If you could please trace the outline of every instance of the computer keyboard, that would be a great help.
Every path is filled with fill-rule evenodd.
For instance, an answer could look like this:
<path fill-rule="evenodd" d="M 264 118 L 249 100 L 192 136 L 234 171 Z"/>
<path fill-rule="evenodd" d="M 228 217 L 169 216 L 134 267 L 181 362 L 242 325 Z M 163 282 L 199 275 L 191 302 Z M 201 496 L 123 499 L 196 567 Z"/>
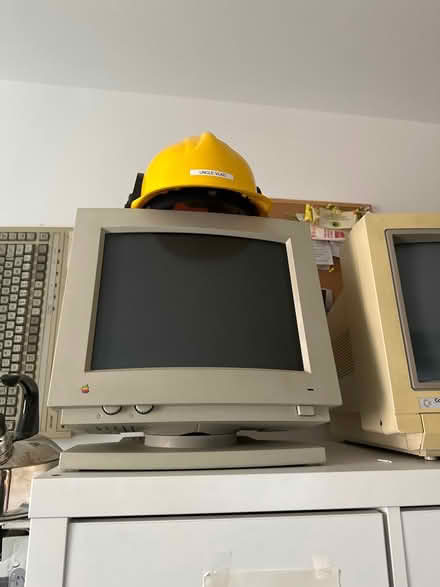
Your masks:
<path fill-rule="evenodd" d="M 63 228 L 22 228 L 9 227 L 0 229 L 0 373 L 25 373 L 37 382 L 40 392 L 40 431 L 50 436 L 66 435 L 59 421 L 59 414 L 51 408 L 47 408 L 47 397 L 51 372 L 57 327 L 66 273 L 71 229 Z M 8 388 L 0 385 L 0 413 L 4 413 L 8 429 L 14 432 L 21 407 L 21 395 L 16 387 Z"/>

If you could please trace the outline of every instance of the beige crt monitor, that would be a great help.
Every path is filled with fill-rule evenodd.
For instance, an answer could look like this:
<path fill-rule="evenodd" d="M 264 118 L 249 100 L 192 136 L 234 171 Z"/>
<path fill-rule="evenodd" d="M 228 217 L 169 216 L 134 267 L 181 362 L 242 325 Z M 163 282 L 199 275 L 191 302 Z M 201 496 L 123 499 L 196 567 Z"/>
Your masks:
<path fill-rule="evenodd" d="M 395 449 L 430 459 L 440 455 L 440 213 L 421 214 L 368 214 L 355 225 L 345 246 L 342 262 L 344 290 L 328 317 L 331 336 L 343 397 L 343 407 L 332 412 L 332 428 L 339 438 Z"/>
<path fill-rule="evenodd" d="M 323 462 L 325 455 L 323 448 L 237 438 L 237 433 L 250 430 L 278 430 L 307 427 L 329 421 L 329 406 L 339 405 L 340 396 L 323 304 L 308 228 L 300 223 L 271 219 L 207 213 L 145 210 L 87 209 L 78 211 L 61 318 L 48 405 L 62 410 L 62 424 L 69 428 L 94 432 L 141 432 L 142 439 L 125 439 L 116 444 L 99 444 L 75 447 L 60 457 L 63 469 L 170 469 L 269 466 Z"/>

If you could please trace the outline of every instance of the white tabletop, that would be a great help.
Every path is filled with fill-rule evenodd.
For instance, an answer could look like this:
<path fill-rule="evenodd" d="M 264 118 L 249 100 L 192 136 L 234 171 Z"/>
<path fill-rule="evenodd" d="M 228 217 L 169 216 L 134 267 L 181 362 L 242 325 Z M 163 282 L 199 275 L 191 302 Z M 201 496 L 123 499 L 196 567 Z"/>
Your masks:
<path fill-rule="evenodd" d="M 350 509 L 399 506 L 408 507 L 440 505 L 440 461 L 427 462 L 420 458 L 388 451 L 327 441 L 327 465 L 275 468 L 202 471 L 108 472 L 64 472 L 54 469 L 34 479 L 31 497 L 30 517 L 103 517 L 208 514 L 254 512 Z"/>

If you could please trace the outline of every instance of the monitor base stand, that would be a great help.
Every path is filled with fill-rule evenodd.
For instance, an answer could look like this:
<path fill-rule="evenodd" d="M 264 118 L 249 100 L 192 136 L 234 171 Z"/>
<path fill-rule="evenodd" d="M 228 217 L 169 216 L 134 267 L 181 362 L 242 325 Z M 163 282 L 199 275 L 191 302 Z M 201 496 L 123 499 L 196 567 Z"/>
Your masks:
<path fill-rule="evenodd" d="M 120 442 L 112 443 L 82 444 L 61 453 L 59 468 L 64 471 L 85 470 L 178 470 L 201 469 L 223 469 L 273 467 L 325 463 L 326 456 L 324 447 L 313 446 L 287 441 L 257 440 L 241 436 L 233 446 L 218 448 L 161 448 L 146 446 L 143 438 L 124 438 Z"/>

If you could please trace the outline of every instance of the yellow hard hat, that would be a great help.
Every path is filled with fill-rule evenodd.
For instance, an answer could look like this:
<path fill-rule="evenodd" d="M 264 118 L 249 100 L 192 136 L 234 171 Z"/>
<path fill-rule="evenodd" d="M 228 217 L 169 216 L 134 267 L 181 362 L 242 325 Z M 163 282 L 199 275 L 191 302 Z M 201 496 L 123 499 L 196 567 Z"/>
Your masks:
<path fill-rule="evenodd" d="M 150 163 L 143 177 L 140 197 L 131 202 L 131 208 L 143 208 L 155 196 L 164 191 L 178 188 L 201 187 L 234 191 L 249 199 L 256 207 L 261 216 L 267 216 L 271 208 L 271 200 L 258 192 L 253 174 L 245 159 L 213 134 L 209 132 L 205 132 L 199 136 L 186 138 L 182 141 L 159 152 Z"/>

